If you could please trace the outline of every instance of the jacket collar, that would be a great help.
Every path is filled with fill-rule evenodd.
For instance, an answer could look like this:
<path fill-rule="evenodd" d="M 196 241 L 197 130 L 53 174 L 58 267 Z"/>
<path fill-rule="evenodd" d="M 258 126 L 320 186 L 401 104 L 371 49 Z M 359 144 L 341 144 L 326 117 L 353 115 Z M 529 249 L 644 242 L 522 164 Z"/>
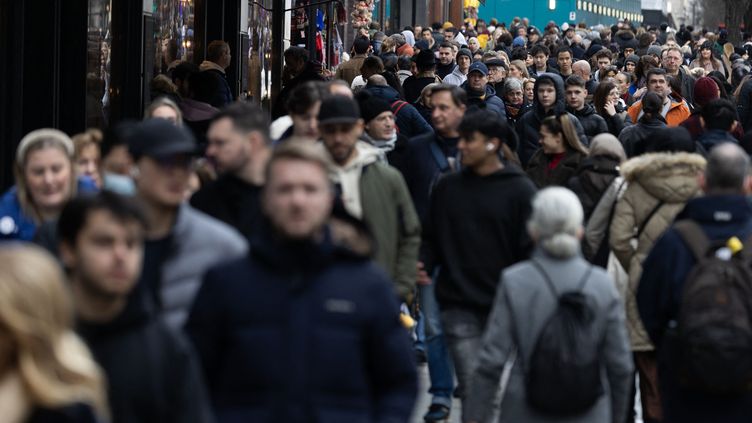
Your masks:
<path fill-rule="evenodd" d="M 739 222 L 752 219 L 752 208 L 748 198 L 742 195 L 708 195 L 689 200 L 683 210 L 677 215 L 676 220 L 687 219 L 692 219 L 699 222 L 708 223 L 717 223 L 721 224 Z"/>

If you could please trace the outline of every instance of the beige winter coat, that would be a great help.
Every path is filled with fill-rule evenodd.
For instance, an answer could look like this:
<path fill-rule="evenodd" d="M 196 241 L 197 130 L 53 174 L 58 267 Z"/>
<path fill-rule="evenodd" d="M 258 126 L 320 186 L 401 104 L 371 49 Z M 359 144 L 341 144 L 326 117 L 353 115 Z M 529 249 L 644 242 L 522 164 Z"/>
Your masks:
<path fill-rule="evenodd" d="M 652 153 L 636 157 L 621 165 L 621 173 L 628 185 L 624 194 L 618 201 L 610 228 L 610 245 L 613 252 L 628 274 L 628 287 L 618 290 L 626 293 L 625 300 L 628 328 L 633 351 L 647 351 L 653 349 L 648 336 L 640 320 L 635 297 L 642 270 L 642 263 L 656 241 L 669 226 L 688 200 L 699 194 L 698 175 L 704 170 L 706 161 L 701 155 L 687 153 Z M 646 224 L 642 233 L 636 242 L 632 240 L 651 212 L 662 200 L 664 203 Z"/>

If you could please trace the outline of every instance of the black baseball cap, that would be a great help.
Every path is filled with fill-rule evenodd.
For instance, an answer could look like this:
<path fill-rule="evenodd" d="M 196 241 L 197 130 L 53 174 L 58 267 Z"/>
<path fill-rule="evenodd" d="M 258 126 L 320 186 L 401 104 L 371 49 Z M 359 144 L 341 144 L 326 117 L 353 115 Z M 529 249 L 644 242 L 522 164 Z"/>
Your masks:
<path fill-rule="evenodd" d="M 198 154 L 196 140 L 192 133 L 184 127 L 179 127 L 167 120 L 156 118 L 152 118 L 139 123 L 135 125 L 132 131 L 128 136 L 128 141 L 129 149 L 134 158 L 145 156 L 156 158 L 163 158 L 181 154 L 194 155 Z"/>
<path fill-rule="evenodd" d="M 355 123 L 361 119 L 360 109 L 357 102 L 349 97 L 339 95 L 335 95 L 323 100 L 321 104 L 318 116 L 319 125 L 347 123 Z"/>

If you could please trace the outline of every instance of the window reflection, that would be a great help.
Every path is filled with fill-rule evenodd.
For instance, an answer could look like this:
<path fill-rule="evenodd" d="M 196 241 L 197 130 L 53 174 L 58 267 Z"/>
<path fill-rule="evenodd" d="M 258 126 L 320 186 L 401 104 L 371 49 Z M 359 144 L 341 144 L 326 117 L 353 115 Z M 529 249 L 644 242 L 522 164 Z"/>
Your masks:
<path fill-rule="evenodd" d="M 194 19 L 194 0 L 154 0 L 153 5 L 155 58 L 153 75 L 164 74 L 169 75 L 174 67 L 182 61 L 192 61 L 193 57 Z"/>
<path fill-rule="evenodd" d="M 111 53 L 111 12 L 112 0 L 89 0 L 88 5 L 87 60 L 86 89 L 86 127 L 104 127 L 109 118 L 110 61 Z"/>
<path fill-rule="evenodd" d="M 258 104 L 268 105 L 271 92 L 271 68 L 272 16 L 270 11 L 272 7 L 272 0 L 249 0 L 247 23 L 249 40 L 247 73 L 248 99 Z"/>

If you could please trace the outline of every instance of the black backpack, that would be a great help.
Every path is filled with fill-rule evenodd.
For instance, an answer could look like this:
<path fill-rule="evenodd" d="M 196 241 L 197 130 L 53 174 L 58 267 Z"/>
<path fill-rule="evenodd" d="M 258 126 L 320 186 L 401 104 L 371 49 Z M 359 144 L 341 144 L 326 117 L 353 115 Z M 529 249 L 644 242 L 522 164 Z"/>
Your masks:
<path fill-rule="evenodd" d="M 691 250 L 697 261 L 685 280 L 682 292 L 681 303 L 677 320 L 670 323 L 669 334 L 671 355 L 679 385 L 686 388 L 716 394 L 738 394 L 752 391 L 752 266 L 752 237 L 746 240 L 748 247 L 726 259 L 717 257 L 716 252 L 719 245 L 713 245 L 699 225 L 690 219 L 675 223 L 675 228 Z"/>
<path fill-rule="evenodd" d="M 578 285 L 577 290 L 558 294 L 551 280 L 540 264 L 533 260 L 533 264 L 542 275 L 550 291 L 558 300 L 557 308 L 545 324 L 534 346 L 525 376 L 527 401 L 530 406 L 541 413 L 559 416 L 567 416 L 580 414 L 590 409 L 604 392 L 601 379 L 600 347 L 603 335 L 597 331 L 595 325 L 595 312 L 592 303 L 582 291 L 586 284 L 592 271 L 592 266 L 588 266 Z"/>

